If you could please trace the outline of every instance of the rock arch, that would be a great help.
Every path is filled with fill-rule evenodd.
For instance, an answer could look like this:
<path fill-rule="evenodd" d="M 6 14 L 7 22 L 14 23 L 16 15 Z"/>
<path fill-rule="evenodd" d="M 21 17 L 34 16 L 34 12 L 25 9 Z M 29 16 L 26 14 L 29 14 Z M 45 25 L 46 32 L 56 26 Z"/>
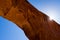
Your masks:
<path fill-rule="evenodd" d="M 26 35 L 29 39 L 30 40 L 60 40 L 60 25 L 55 22 L 54 20 L 50 21 L 48 16 L 44 14 L 40 11 L 39 11 L 34 7 L 26 0 L 8 0 L 10 1 L 6 0 L 5 1 L 3 0 L 2 1 L 0 0 L 0 2 L 1 2 L 5 2 L 1 5 L 1 3 L 0 4 L 0 16 L 1 16 L 13 22 L 17 25 L 19 26 L 17 27 L 19 27 L 24 31 Z"/>

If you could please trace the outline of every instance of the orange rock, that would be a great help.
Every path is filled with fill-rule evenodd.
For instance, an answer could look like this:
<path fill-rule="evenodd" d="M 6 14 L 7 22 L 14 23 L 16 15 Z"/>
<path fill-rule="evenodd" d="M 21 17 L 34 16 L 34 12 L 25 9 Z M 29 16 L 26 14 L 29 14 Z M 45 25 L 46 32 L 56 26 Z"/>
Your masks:
<path fill-rule="evenodd" d="M 2 13 L 3 13 L 3 17 L 15 23 L 15 24 L 18 25 L 19 28 L 21 28 L 24 31 L 29 40 L 60 40 L 60 25 L 56 23 L 54 20 L 49 20 L 49 17 L 41 12 L 39 11 L 28 2 L 27 0 L 10 0 L 7 2 L 7 4 L 6 4 L 7 6 L 5 6 L 5 4 L 3 4 L 3 6 L 0 4 L 0 6 L 3 10 L 0 10 L 0 12 L 1 14 L 0 14 L 2 16 Z M 7 7 L 9 11 L 6 10 Z M 11 4 L 11 5 L 8 5 L 8 3 Z M 5 7 L 3 7 L 4 5 Z M 11 5 L 13 5 L 11 6 Z M 32 1 L 33 1 L 33 0 Z M 1 1 L 0 1 L 1 2 Z M 10 2 L 10 3 L 9 2 Z M 4 10 L 5 10 L 5 11 Z M 6 13 L 6 14 L 5 14 Z"/>

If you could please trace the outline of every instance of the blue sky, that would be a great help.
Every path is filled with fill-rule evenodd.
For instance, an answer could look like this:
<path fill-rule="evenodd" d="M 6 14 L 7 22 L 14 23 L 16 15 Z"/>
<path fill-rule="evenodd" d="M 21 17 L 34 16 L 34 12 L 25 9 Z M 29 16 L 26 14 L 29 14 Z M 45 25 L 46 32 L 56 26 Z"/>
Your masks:
<path fill-rule="evenodd" d="M 30 0 L 29 1 L 30 3 L 36 7 L 34 8 L 36 8 L 40 11 L 41 11 L 47 15 L 52 19 L 56 21 L 56 22 L 60 24 L 60 0 L 32 0 L 34 1 Z"/>
<path fill-rule="evenodd" d="M 18 26 L 11 22 L 1 17 L 0 18 L 0 40 L 27 40 L 27 39 L 24 33 Z"/>
<path fill-rule="evenodd" d="M 0 17 L 0 40 L 28 40 L 28 39 L 25 35 L 23 31 L 19 28 L 18 27 L 18 26 L 13 23 L 12 22 L 7 20 L 8 19 L 4 19 L 3 17 Z M 51 17 L 50 18 L 54 20 L 58 23 L 60 24 L 60 0 L 27 0 L 40 11 L 41 11 L 47 15 Z"/>

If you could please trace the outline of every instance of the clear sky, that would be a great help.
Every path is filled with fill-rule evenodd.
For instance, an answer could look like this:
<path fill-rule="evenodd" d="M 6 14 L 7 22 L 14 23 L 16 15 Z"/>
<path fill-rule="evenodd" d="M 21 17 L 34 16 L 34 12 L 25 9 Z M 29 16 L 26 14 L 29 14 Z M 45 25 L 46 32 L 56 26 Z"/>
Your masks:
<path fill-rule="evenodd" d="M 18 26 L 11 22 L 1 17 L 0 18 L 0 40 L 27 40 L 27 39 L 23 31 L 19 28 L 18 27 Z"/>
<path fill-rule="evenodd" d="M 18 26 L 11 22 L 7 20 L 2 17 L 0 17 L 0 40 L 28 40 L 28 39 L 25 35 L 23 31 L 19 28 L 18 27 Z M 27 0 L 40 11 L 41 11 L 49 16 L 54 20 L 59 23 L 60 23 L 60 0 Z"/>
<path fill-rule="evenodd" d="M 32 0 L 34 1 L 30 0 L 28 1 L 33 5 L 40 11 L 41 11 L 47 15 L 52 19 L 56 21 L 56 22 L 60 24 L 60 0 Z"/>

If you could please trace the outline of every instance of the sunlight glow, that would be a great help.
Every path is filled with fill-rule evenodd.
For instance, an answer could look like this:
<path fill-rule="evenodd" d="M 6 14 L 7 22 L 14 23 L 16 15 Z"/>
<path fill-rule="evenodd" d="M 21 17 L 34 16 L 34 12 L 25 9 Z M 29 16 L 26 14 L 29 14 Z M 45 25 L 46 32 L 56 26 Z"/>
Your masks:
<path fill-rule="evenodd" d="M 49 18 L 49 20 L 55 20 L 56 22 L 56 15 L 53 10 L 53 12 L 49 11 L 51 12 L 47 12 L 50 14 L 48 14 Z"/>
<path fill-rule="evenodd" d="M 50 16 L 49 20 L 53 20 L 52 16 L 51 18 Z"/>
<path fill-rule="evenodd" d="M 59 17 L 57 17 L 58 13 L 57 14 L 57 9 L 54 7 L 47 7 L 47 11 L 45 11 L 43 12 L 49 16 L 49 20 L 52 21 L 53 20 L 59 24 L 60 24 Z"/>
<path fill-rule="evenodd" d="M 56 13 L 57 13 L 55 8 L 50 6 L 51 7 L 47 7 L 47 11 L 44 12 L 50 17 L 49 20 L 55 20 L 56 22 L 56 15 L 57 17 Z"/>

